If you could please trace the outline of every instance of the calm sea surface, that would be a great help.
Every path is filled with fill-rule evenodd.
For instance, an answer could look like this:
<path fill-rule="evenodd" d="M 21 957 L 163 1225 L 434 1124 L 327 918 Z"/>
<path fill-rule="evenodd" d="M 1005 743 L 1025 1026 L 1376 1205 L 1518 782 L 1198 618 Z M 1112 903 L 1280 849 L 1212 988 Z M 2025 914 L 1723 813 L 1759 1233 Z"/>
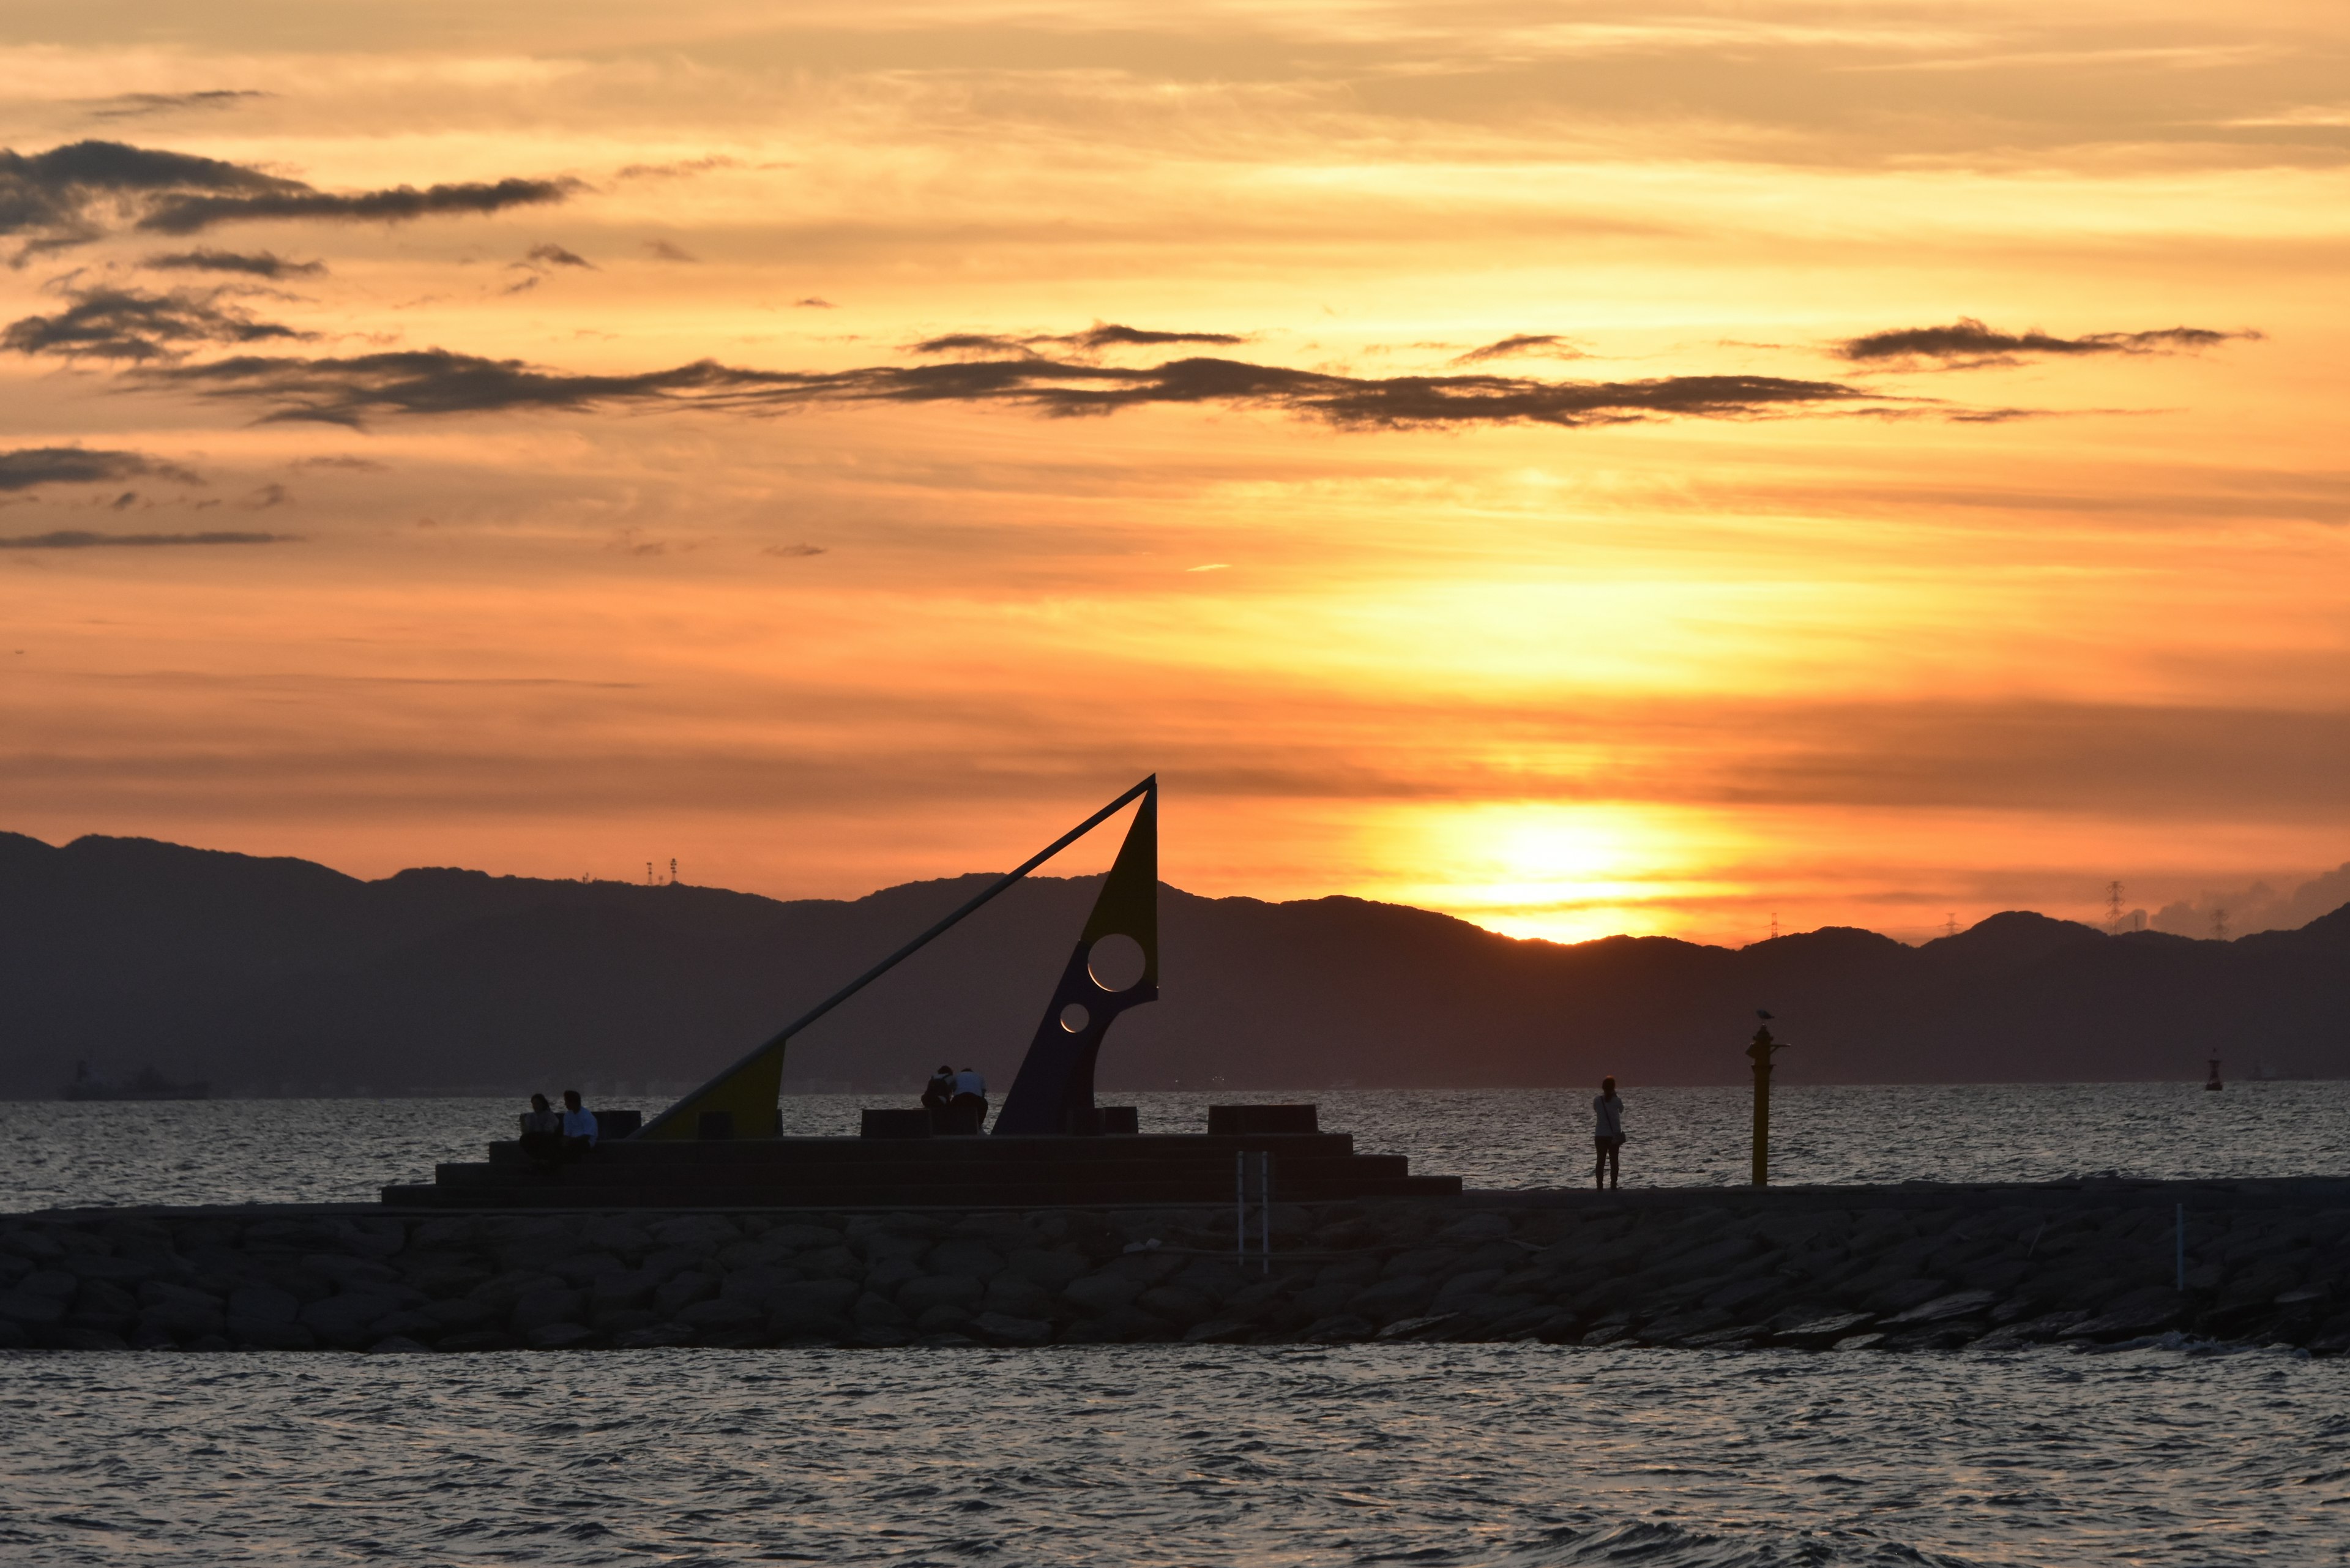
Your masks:
<path fill-rule="evenodd" d="M 1137 1346 L 1043 1350 L 663 1351 L 426 1356 L 0 1353 L 0 1562 L 31 1563 L 319 1563 L 1468 1564 L 1816 1565 L 2350 1563 L 2350 1360 L 2197 1348 L 1821 1355 L 1420 1345 L 1335 1349 Z M 1819 1182 L 2350 1172 L 2350 1084 L 2242 1084 L 2218 1095 L 2174 1085 L 1791 1089 L 1773 1103 L 1780 1180 Z M 367 1199 L 386 1179 L 419 1179 L 512 1127 L 510 1102 L 469 1099 L 0 1106 L 0 1203 L 19 1210 L 64 1204 Z M 1583 1177 L 1588 1094 L 1322 1092 L 1325 1125 L 1484 1187 L 1553 1186 Z M 1636 1183 L 1701 1186 L 1742 1179 L 1748 1100 L 1741 1090 L 1659 1090 L 1631 1095 L 1626 1173 Z M 847 1132 L 874 1096 L 795 1098 L 791 1131 Z M 1146 1128 L 1198 1128 L 1207 1096 L 1140 1095 Z"/>
<path fill-rule="evenodd" d="M 2189 1084 L 1787 1088 L 1773 1096 L 1773 1179 L 1788 1183 L 1889 1183 L 1906 1180 L 2041 1180 L 2107 1171 L 2152 1178 L 2350 1174 L 2350 1082 L 2241 1082 L 2216 1095 Z M 86 1204 L 373 1201 L 387 1180 L 429 1180 L 435 1162 L 481 1159 L 487 1140 L 513 1136 L 518 1104 L 513 1100 L 402 1098 L 88 1104 L 0 1103 L 0 1210 Z M 1352 1132 L 1361 1151 L 1409 1154 L 1417 1171 L 1461 1175 L 1475 1188 L 1541 1188 L 1587 1180 L 1591 1091 L 1323 1091 L 1315 1094 L 1325 1128 Z M 1623 1166 L 1627 1184 L 1677 1186 L 1742 1183 L 1748 1177 L 1751 1090 L 1701 1087 L 1630 1092 Z M 885 1096 L 825 1095 L 785 1100 L 788 1133 L 853 1134 L 860 1107 L 905 1103 Z M 1281 1095 L 1133 1094 L 1145 1131 L 1203 1131 L 1209 1100 L 1280 1100 Z M 660 1104 L 623 1098 L 595 1103 L 658 1110 Z"/>

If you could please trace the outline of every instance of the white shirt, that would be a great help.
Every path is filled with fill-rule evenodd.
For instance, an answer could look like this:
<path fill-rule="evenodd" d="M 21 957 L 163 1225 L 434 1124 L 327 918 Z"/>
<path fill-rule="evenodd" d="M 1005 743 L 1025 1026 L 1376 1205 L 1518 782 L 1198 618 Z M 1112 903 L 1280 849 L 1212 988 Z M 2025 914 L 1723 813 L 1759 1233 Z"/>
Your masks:
<path fill-rule="evenodd" d="M 986 1085 L 983 1076 L 974 1070 L 965 1069 L 955 1075 L 955 1092 L 959 1095 L 970 1095 L 984 1098 L 986 1094 Z"/>
<path fill-rule="evenodd" d="M 563 1133 L 567 1137 L 586 1137 L 592 1144 L 598 1137 L 598 1124 L 593 1111 L 584 1107 L 577 1110 L 566 1109 L 563 1113 Z"/>
<path fill-rule="evenodd" d="M 1619 1138 L 1624 1136 L 1622 1127 L 1622 1100 L 1618 1097 L 1601 1095 L 1593 1102 L 1596 1118 L 1596 1137 L 1602 1138 Z"/>

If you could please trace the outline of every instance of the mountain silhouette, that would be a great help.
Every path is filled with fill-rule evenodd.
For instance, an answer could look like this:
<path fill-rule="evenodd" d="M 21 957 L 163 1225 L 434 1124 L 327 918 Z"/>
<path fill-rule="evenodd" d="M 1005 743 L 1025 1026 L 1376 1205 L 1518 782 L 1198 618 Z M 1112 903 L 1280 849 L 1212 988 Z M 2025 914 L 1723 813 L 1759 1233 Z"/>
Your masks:
<path fill-rule="evenodd" d="M 2350 905 L 2294 929 L 2220 941 L 2097 929 L 2017 910 L 1915 949 L 1868 931 L 1833 927 L 1732 950 L 1652 936 L 1565 944 L 1510 939 L 1431 911 L 1343 897 L 1284 902 L 1201 897 L 1162 887 L 1163 1000 L 1122 1020 L 1101 1057 L 1103 1087 L 1450 1086 L 1742 1081 L 1754 1009 L 1776 1013 L 1783 1084 L 2199 1078 L 2208 1055 L 2293 1077 L 2350 1075 Z M 232 1093 L 508 1091 L 565 1084 L 684 1086 L 718 1069 L 983 885 L 979 875 L 893 887 L 856 900 L 779 900 L 710 888 L 539 880 L 426 867 L 369 882 L 310 863 L 92 836 L 62 846 L 0 833 L 0 1096 L 54 1096 L 81 1059 L 118 1076 L 148 1065 Z M 1093 898 L 1097 877 L 1024 881 L 793 1043 L 785 1081 L 911 1087 L 941 1061 L 1008 1083 Z"/>

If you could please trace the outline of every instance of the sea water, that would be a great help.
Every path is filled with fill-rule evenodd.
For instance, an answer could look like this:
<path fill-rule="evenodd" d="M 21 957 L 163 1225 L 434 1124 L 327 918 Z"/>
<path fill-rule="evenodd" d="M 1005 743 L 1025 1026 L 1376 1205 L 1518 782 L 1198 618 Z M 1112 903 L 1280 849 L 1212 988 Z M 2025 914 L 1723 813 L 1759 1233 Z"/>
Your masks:
<path fill-rule="evenodd" d="M 2160 1179 L 2350 1174 L 2350 1082 L 2242 1082 L 2216 1094 L 2181 1084 L 1790 1087 L 1773 1096 L 1773 1179 L 1783 1184 L 2048 1180 L 2104 1173 Z M 436 1162 L 481 1160 L 487 1141 L 515 1137 L 517 1100 L 396 1098 L 121 1103 L 0 1103 L 0 1210 L 97 1204 L 374 1201 L 389 1181 L 430 1181 Z M 1210 1102 L 1314 1099 L 1326 1129 L 1353 1133 L 1360 1152 L 1408 1154 L 1416 1172 L 1460 1175 L 1473 1188 L 1531 1189 L 1588 1181 L 1592 1090 L 1584 1090 L 1325 1091 L 1295 1094 L 1150 1093 L 1107 1096 L 1137 1105 L 1145 1132 L 1203 1132 Z M 1750 1179 L 1751 1089 L 1723 1087 L 1636 1090 L 1627 1095 L 1623 1179 L 1633 1186 L 1730 1185 Z M 905 1096 L 809 1095 L 785 1098 L 785 1131 L 795 1135 L 853 1135 L 864 1106 L 904 1105 Z M 621 1096 L 593 1103 L 656 1111 L 660 1104 Z"/>
<path fill-rule="evenodd" d="M 1598 1350 L 1525 1345 L 1260 1348 L 1142 1346 L 1058 1350 L 670 1351 L 443 1355 L 26 1354 L 0 1356 L 0 1557 L 12 1563 L 1101 1564 L 1523 1565 L 1621 1563 L 1663 1568 L 1850 1564 L 2327 1564 L 2350 1559 L 2350 1363 L 2276 1353 L 1832 1353 Z"/>
<path fill-rule="evenodd" d="M 608 1352 L 460 1355 L 0 1353 L 0 1562 L 14 1563 L 1109 1564 L 1743 1565 L 2350 1563 L 2350 1360 L 2176 1343 L 2105 1352 L 1701 1352 L 1529 1345 Z M 2218 1095 L 2173 1085 L 1787 1090 L 1773 1106 L 1777 1179 L 1814 1182 L 2338 1174 L 2350 1170 L 2350 1085 L 2242 1084 Z M 515 1106 L 494 1099 L 0 1106 L 0 1200 L 9 1206 L 362 1199 L 507 1133 Z M 1583 1180 L 1588 1092 L 1320 1093 L 1325 1125 L 1480 1186 L 1534 1188 Z M 1632 1184 L 1721 1185 L 1744 1177 L 1747 1096 L 1728 1089 L 1632 1094 L 1625 1168 Z M 790 1131 L 846 1133 L 872 1096 L 798 1096 L 788 1104 Z M 1208 1096 L 1137 1096 L 1146 1129 L 1199 1128 Z"/>

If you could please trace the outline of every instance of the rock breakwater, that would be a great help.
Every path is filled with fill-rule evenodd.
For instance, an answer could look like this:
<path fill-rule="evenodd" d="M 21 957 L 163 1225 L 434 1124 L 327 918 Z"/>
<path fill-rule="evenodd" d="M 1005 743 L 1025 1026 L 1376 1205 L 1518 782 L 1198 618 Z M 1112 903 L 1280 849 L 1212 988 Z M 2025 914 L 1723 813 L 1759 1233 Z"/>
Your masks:
<path fill-rule="evenodd" d="M 2169 1333 L 2337 1353 L 2350 1348 L 2350 1182 L 2249 1182 L 1926 1189 L 1680 1189 L 1617 1195 L 1488 1193 L 1453 1201 L 1391 1200 L 1275 1207 L 1271 1259 L 1235 1260 L 1230 1210 L 586 1212 L 410 1215 L 352 1208 L 49 1212 L 0 1218 L 0 1348 L 463 1351 L 598 1347 L 1493 1340 L 1673 1346 L 1900 1349 L 2123 1342 Z M 2179 1207 L 2186 1207 L 2186 1289 L 2178 1289 Z"/>

